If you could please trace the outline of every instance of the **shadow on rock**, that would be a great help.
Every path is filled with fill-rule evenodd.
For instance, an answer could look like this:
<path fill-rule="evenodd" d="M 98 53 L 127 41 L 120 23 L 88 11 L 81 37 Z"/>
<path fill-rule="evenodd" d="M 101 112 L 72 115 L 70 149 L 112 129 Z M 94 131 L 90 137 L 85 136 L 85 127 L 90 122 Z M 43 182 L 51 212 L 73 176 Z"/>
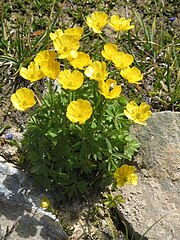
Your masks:
<path fill-rule="evenodd" d="M 15 230 L 17 232 L 18 236 L 20 236 L 22 238 L 26 238 L 30 239 L 29 238 L 36 235 L 37 233 L 37 226 L 39 225 L 39 221 L 33 216 L 30 216 L 30 214 L 27 214 L 23 216 L 19 219 L 18 224 Z"/>
<path fill-rule="evenodd" d="M 7 162 L 0 156 L 0 220 L 1 234 L 2 236 L 11 235 L 13 239 L 18 239 L 22 238 L 31 239 L 35 237 L 38 240 L 44 239 L 57 240 L 55 239 L 62 240 L 68 239 L 68 235 L 66 234 L 58 223 L 55 223 L 56 217 L 50 213 L 43 211 L 40 207 L 40 199 L 45 193 L 39 189 L 32 188 L 32 182 L 30 177 L 20 170 L 16 169 L 14 165 Z M 9 229 L 11 230 L 14 225 L 13 231 L 9 233 Z"/>

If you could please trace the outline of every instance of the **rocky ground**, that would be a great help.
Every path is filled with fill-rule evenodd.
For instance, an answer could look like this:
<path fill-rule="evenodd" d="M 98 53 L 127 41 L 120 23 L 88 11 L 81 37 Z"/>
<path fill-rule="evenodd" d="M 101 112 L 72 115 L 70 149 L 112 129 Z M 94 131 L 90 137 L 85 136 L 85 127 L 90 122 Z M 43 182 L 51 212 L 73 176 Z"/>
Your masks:
<path fill-rule="evenodd" d="M 142 239 L 146 240 L 150 239 L 165 240 L 179 240 L 180 235 L 179 228 L 179 223 L 180 219 L 179 215 L 180 207 L 179 201 L 180 197 L 180 151 L 180 113 L 168 112 L 154 113 L 152 117 L 148 122 L 148 126 L 134 126 L 132 130 L 141 142 L 141 147 L 139 153 L 134 157 L 134 162 L 138 170 L 139 181 L 137 186 L 126 186 L 121 189 L 120 193 L 125 198 L 125 203 L 117 206 L 109 211 L 103 205 L 101 201 L 93 197 L 86 201 L 75 201 L 70 204 L 59 205 L 58 215 L 55 215 L 42 211 L 39 204 L 41 196 L 46 193 L 41 190 L 33 188 L 31 178 L 26 174 L 16 168 L 12 163 L 7 163 L 13 158 L 14 154 L 8 156 L 8 151 L 13 151 L 5 144 L 1 150 L 1 155 L 6 151 L 6 158 L 1 157 L 0 168 L 1 179 L 0 186 L 0 219 L 3 237 L 7 230 L 7 226 L 11 227 L 18 222 L 12 231 L 11 239 L 48 239 L 69 239 L 73 240 L 82 239 L 123 239 L 122 232 L 125 231 L 123 221 L 126 225 L 129 233 L 129 239 L 138 240 Z M 118 190 L 114 195 L 119 194 Z M 29 224 L 31 224 L 31 228 L 28 228 Z M 16 152 L 16 148 L 14 148 L 14 153 Z"/>

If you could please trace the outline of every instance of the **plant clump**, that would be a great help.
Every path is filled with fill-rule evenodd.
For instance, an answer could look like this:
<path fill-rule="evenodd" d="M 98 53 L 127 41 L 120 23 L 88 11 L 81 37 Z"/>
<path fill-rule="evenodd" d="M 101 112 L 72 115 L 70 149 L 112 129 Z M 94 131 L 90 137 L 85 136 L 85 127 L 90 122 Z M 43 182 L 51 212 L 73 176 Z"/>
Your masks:
<path fill-rule="evenodd" d="M 102 188 L 111 184 L 116 178 L 116 186 L 120 187 L 127 183 L 137 184 L 137 176 L 134 172 L 135 168 L 127 165 L 124 161 L 130 161 L 140 145 L 138 141 L 129 135 L 129 128 L 134 122 L 145 125 L 147 120 L 151 115 L 150 106 L 143 102 L 139 107 L 135 101 L 130 102 L 122 93 L 121 81 L 123 77 L 126 83 L 140 85 L 143 79 L 141 71 L 136 67 L 130 67 L 135 57 L 128 53 L 118 50 L 118 44 L 109 42 L 102 29 L 108 24 L 108 15 L 103 12 L 95 12 L 86 18 L 86 23 L 92 30 L 98 46 L 102 45 L 102 52 L 83 52 L 86 50 L 81 48 L 81 41 L 87 41 L 90 33 L 83 35 L 84 30 L 89 31 L 84 28 L 75 27 L 64 30 L 59 29 L 49 34 L 54 46 L 39 52 L 27 68 L 21 66 L 20 75 L 31 82 L 35 92 L 26 88 L 19 89 L 11 98 L 12 103 L 16 109 L 24 111 L 33 106 L 32 111 L 28 110 L 31 116 L 27 126 L 22 144 L 23 162 L 28 168 L 36 184 L 50 190 L 60 189 L 63 199 L 75 197 L 79 195 L 86 195 L 98 186 L 98 191 Z M 116 15 L 111 17 L 109 25 L 116 31 L 128 31 L 135 26 L 130 24 L 131 19 L 127 20 Z M 44 77 L 44 93 L 39 93 L 36 83 Z M 28 97 L 25 102 L 24 95 L 26 91 Z M 36 100 L 39 105 L 35 105 L 34 96 Z"/>

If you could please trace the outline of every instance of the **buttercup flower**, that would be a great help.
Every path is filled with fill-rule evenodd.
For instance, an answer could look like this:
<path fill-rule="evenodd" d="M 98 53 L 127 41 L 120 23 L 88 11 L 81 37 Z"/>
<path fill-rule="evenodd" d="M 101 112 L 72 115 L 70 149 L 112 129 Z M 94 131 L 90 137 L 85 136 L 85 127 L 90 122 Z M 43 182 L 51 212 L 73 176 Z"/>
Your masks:
<path fill-rule="evenodd" d="M 127 54 L 123 52 L 117 52 L 112 59 L 112 61 L 117 69 L 125 69 L 129 67 L 132 63 L 134 60 L 133 56 L 129 54 Z"/>
<path fill-rule="evenodd" d="M 86 18 L 86 22 L 89 27 L 93 29 L 92 30 L 96 33 L 100 33 L 102 32 L 101 29 L 107 24 L 108 20 L 108 15 L 103 12 L 97 11 L 96 11 Z"/>
<path fill-rule="evenodd" d="M 60 70 L 60 63 L 57 61 L 56 60 L 52 61 L 48 60 L 50 61 L 45 61 L 41 63 L 41 69 L 45 76 L 46 76 L 54 80 L 56 79 L 59 74 Z"/>
<path fill-rule="evenodd" d="M 11 101 L 13 105 L 17 110 L 24 111 L 33 106 L 36 104 L 34 92 L 32 90 L 25 88 L 20 88 L 22 89 L 18 89 L 15 93 L 11 95 Z"/>
<path fill-rule="evenodd" d="M 43 78 L 44 77 L 44 73 L 41 71 L 40 67 L 37 63 L 33 62 L 30 62 L 29 66 L 27 67 L 29 68 L 21 67 L 20 70 L 20 76 L 21 76 L 25 79 L 29 80 L 30 82 L 34 82 Z"/>
<path fill-rule="evenodd" d="M 75 58 L 68 58 L 69 62 L 75 69 L 77 68 L 83 70 L 84 68 L 85 67 L 92 63 L 92 60 L 91 60 L 89 55 L 83 52 L 77 52 L 77 57 Z"/>
<path fill-rule="evenodd" d="M 116 169 L 116 171 L 114 173 L 114 177 L 116 181 L 116 185 L 118 188 L 124 186 L 126 184 L 128 184 L 137 185 L 138 177 L 135 173 L 134 175 L 135 169 L 135 167 L 133 166 L 129 166 L 126 164 Z"/>
<path fill-rule="evenodd" d="M 106 82 L 104 81 L 99 82 L 99 89 L 100 87 L 99 93 L 103 95 L 106 99 L 112 99 L 117 98 L 120 94 L 122 90 L 121 86 L 117 85 L 117 82 L 115 80 L 111 79 L 107 79 Z"/>
<path fill-rule="evenodd" d="M 56 56 L 56 52 L 54 51 L 47 50 L 43 50 L 38 53 L 35 58 L 34 61 L 40 65 L 41 69 L 41 70 L 44 74 L 44 75 L 53 79 L 56 79 L 60 71 L 60 64 L 59 62 L 55 60 Z"/>
<path fill-rule="evenodd" d="M 108 75 L 108 72 L 106 70 L 106 64 L 107 63 L 103 62 L 96 61 L 92 63 L 85 69 L 84 74 L 92 80 L 93 78 L 93 80 L 102 81 L 106 79 Z"/>
<path fill-rule="evenodd" d="M 124 111 L 125 116 L 129 119 L 135 122 L 136 123 L 143 125 L 147 125 L 147 123 L 145 122 L 150 116 L 151 118 L 152 113 L 150 109 L 150 105 L 149 105 L 144 102 L 141 103 L 140 106 L 137 105 L 135 101 L 132 101 L 126 105 L 126 109 Z"/>
<path fill-rule="evenodd" d="M 53 42 L 56 38 L 62 38 L 60 37 L 64 34 L 62 29 L 57 29 L 57 31 L 56 29 L 54 33 L 50 33 L 50 37 Z"/>
<path fill-rule="evenodd" d="M 118 49 L 117 45 L 110 43 L 108 43 L 104 45 L 104 51 L 103 49 L 101 53 L 102 55 L 102 56 L 108 60 L 112 60 L 112 59 L 116 53 L 117 53 Z"/>
<path fill-rule="evenodd" d="M 83 123 L 91 117 L 92 113 L 92 107 L 90 102 L 86 100 L 80 99 L 76 100 L 78 101 L 73 101 L 68 105 L 66 115 L 69 120 L 74 123 L 79 122 L 79 124 L 81 124 Z"/>
<path fill-rule="evenodd" d="M 124 69 L 120 71 L 120 75 L 125 79 L 128 80 L 129 83 L 139 84 L 142 82 L 139 82 L 143 79 L 143 75 L 142 75 L 140 70 L 138 68 L 134 67 L 130 68 L 129 66 L 127 69 Z"/>
<path fill-rule="evenodd" d="M 50 201 L 47 197 L 43 196 L 40 201 L 40 204 L 41 208 L 46 209 L 51 205 L 51 202 Z"/>
<path fill-rule="evenodd" d="M 73 36 L 77 38 L 79 41 L 82 36 L 83 32 L 83 28 L 75 27 L 73 28 L 67 28 L 64 33 L 67 35 Z"/>
<path fill-rule="evenodd" d="M 133 26 L 135 25 L 130 25 L 131 19 L 120 18 L 118 15 L 113 15 L 112 17 L 111 15 L 110 21 L 108 25 L 114 29 L 116 31 L 127 31 L 135 27 Z"/>
<path fill-rule="evenodd" d="M 84 77 L 82 73 L 80 71 L 76 70 L 74 70 L 71 74 L 71 71 L 69 70 L 63 70 L 65 71 L 61 71 L 58 77 L 58 82 L 61 84 L 64 89 L 68 89 L 75 90 L 81 87 L 83 83 L 84 79 Z"/>
<path fill-rule="evenodd" d="M 53 39 L 53 41 L 57 38 L 61 38 L 64 34 L 67 35 L 73 36 L 74 37 L 78 39 L 76 40 L 80 40 L 81 37 L 83 33 L 83 28 L 75 27 L 73 28 L 67 28 L 63 33 L 63 30 L 61 29 L 57 29 L 54 33 L 50 33 L 50 37 L 52 41 Z"/>
<path fill-rule="evenodd" d="M 55 49 L 58 53 L 59 54 L 59 58 L 62 59 L 70 57 L 76 57 L 77 55 L 77 50 L 79 49 L 80 45 L 79 40 L 77 38 L 70 35 L 63 34 L 59 39 L 58 37 L 53 40 L 53 44 Z"/>
<path fill-rule="evenodd" d="M 40 51 L 36 56 L 34 59 L 34 61 L 40 65 L 41 67 L 41 63 L 45 62 L 44 61 L 48 62 L 49 61 L 54 61 L 56 57 L 56 53 L 55 51 L 47 50 L 42 50 L 44 51 Z"/>

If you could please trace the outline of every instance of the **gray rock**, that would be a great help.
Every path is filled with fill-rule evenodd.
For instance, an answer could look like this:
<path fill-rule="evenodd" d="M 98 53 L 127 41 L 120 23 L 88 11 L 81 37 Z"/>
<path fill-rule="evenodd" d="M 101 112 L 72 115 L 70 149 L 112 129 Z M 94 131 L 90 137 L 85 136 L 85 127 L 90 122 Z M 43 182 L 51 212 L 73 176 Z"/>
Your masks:
<path fill-rule="evenodd" d="M 13 164 L 6 162 L 4 158 L 0 156 L 0 225 L 1 227 L 0 238 L 4 239 L 3 236 L 5 236 L 8 227 L 9 231 L 12 227 L 13 230 L 8 239 L 13 240 L 29 239 L 40 240 L 46 239 L 47 240 L 63 240 L 68 239 L 68 235 L 64 232 L 60 224 L 56 219 L 54 215 L 41 209 L 40 206 L 40 200 L 44 193 L 33 188 L 32 185 L 31 179 L 22 172 L 22 171 L 15 168 Z"/>
<path fill-rule="evenodd" d="M 148 120 L 148 125 L 146 126 L 134 125 L 133 131 L 141 143 L 141 147 L 139 153 L 136 155 L 135 160 L 137 162 L 137 166 L 139 178 L 138 186 L 124 186 L 121 191 L 122 194 L 126 201 L 123 205 L 118 207 L 118 210 L 122 218 L 129 223 L 131 230 L 133 229 L 136 233 L 134 235 L 134 239 L 139 239 L 137 233 L 142 235 L 157 221 L 158 221 L 146 234 L 146 239 L 169 240 L 180 240 L 180 112 L 161 112 L 159 113 L 154 113 L 151 119 Z"/>

